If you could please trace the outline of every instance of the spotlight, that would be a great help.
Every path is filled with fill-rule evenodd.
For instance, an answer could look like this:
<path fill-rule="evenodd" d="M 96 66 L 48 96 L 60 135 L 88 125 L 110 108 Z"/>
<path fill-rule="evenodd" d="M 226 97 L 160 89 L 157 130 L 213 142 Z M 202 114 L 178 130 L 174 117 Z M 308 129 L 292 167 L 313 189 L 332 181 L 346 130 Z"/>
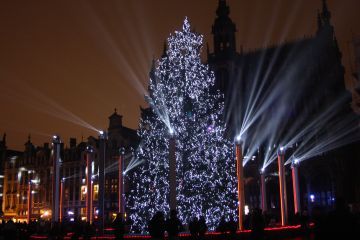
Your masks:
<path fill-rule="evenodd" d="M 240 134 L 236 136 L 236 142 L 239 143 L 240 143 L 241 139 L 241 135 Z"/>
<path fill-rule="evenodd" d="M 172 136 L 174 134 L 174 130 L 171 128 L 170 127 L 169 132 Z"/>

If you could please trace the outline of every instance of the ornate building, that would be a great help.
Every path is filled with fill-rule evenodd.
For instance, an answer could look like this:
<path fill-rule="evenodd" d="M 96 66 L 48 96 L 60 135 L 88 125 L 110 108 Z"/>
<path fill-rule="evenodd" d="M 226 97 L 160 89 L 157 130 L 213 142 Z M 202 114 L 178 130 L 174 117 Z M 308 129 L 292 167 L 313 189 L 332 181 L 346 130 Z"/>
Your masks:
<path fill-rule="evenodd" d="M 4 213 L 3 216 L 6 219 L 12 218 L 20 221 L 26 221 L 28 213 L 28 207 L 27 203 L 28 195 L 28 183 L 32 181 L 32 204 L 31 219 L 51 219 L 52 200 L 53 158 L 52 149 L 47 142 L 43 147 L 35 147 L 32 143 L 29 135 L 28 141 L 25 144 L 25 148 L 24 152 L 15 152 L 6 150 L 5 136 L 0 145 L 0 152 L 3 157 L 4 168 L 3 201 L 2 208 Z M 62 214 L 63 218 L 71 219 L 77 217 L 86 218 L 86 196 L 87 192 L 86 185 L 86 150 L 87 146 L 92 146 L 95 150 L 92 167 L 93 183 L 93 219 L 97 219 L 99 184 L 98 186 L 99 139 L 90 136 L 85 143 L 83 139 L 78 145 L 75 138 L 70 138 L 69 147 L 64 147 L 64 143 L 60 144 L 61 149 L 60 152 L 61 158 L 60 179 L 63 179 L 62 200 Z M 120 149 L 124 148 L 128 156 L 125 160 L 125 165 L 127 165 L 126 161 L 130 161 L 132 152 L 136 147 L 138 143 L 138 138 L 135 130 L 126 127 L 122 125 L 122 116 L 117 113 L 115 108 L 114 112 L 109 118 L 108 137 L 106 141 L 105 188 L 105 217 L 109 222 L 112 218 L 113 214 L 118 212 L 118 161 L 120 153 Z M 125 184 L 125 193 L 127 190 L 127 184 Z"/>
<path fill-rule="evenodd" d="M 208 46 L 207 53 L 208 62 L 216 77 L 216 88 L 223 92 L 225 96 L 226 109 L 228 114 L 224 116 L 228 125 L 228 133 L 231 138 L 241 133 L 245 140 L 244 145 L 244 154 L 250 154 L 249 158 L 254 159 L 246 162 L 245 173 L 248 177 L 246 192 L 246 203 L 253 207 L 260 206 L 259 191 L 259 172 L 269 147 L 276 148 L 287 143 L 281 141 L 299 133 L 307 126 L 317 121 L 329 122 L 318 129 L 318 133 L 311 144 L 321 144 L 318 136 L 325 136 L 329 139 L 335 136 L 329 127 L 330 123 L 343 121 L 345 115 L 350 118 L 348 128 L 356 126 L 358 122 L 350 108 L 351 94 L 345 89 L 344 74 L 344 68 L 341 61 L 342 57 L 331 21 L 331 14 L 328 8 L 326 0 L 322 0 L 322 8 L 317 17 L 317 30 L 314 35 L 268 47 L 248 51 L 236 49 L 236 26 L 230 17 L 230 10 L 225 0 L 219 0 L 216 16 L 212 29 L 214 47 L 212 53 Z M 347 178 L 345 172 L 357 174 L 353 167 L 359 165 L 357 160 L 359 155 L 356 146 L 349 143 L 342 144 L 336 149 L 330 149 L 310 158 L 301 165 L 302 177 L 302 204 L 309 208 L 313 205 L 318 204 L 331 208 L 336 195 L 343 197 L 349 202 L 360 202 L 360 195 L 354 191 L 360 186 L 359 181 L 354 182 Z M 269 206 L 277 208 L 279 200 L 277 188 L 269 184 L 268 195 Z M 277 185 L 277 179 L 271 176 L 277 167 L 273 164 L 268 167 L 268 182 Z M 296 146 L 307 139 L 299 138 L 289 151 L 294 153 Z M 290 175 L 287 179 L 288 193 L 292 192 Z M 315 202 L 311 203 L 310 195 L 315 195 Z M 359 136 L 356 130 L 354 134 L 355 139 Z M 244 132 L 244 123 L 247 125 Z M 324 113 L 328 114 L 321 117 Z"/>

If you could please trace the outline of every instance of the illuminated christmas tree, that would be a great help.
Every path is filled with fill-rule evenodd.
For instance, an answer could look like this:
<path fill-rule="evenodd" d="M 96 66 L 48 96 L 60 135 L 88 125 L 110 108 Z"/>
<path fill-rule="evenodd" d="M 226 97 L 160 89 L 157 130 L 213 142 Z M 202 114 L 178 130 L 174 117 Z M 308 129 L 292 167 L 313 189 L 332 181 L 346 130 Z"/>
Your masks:
<path fill-rule="evenodd" d="M 204 216 L 210 229 L 214 229 L 222 216 L 235 218 L 236 212 L 236 180 L 235 163 L 232 143 L 224 138 L 225 126 L 222 117 L 224 106 L 221 94 L 210 89 L 215 83 L 214 75 L 205 64 L 201 62 L 200 53 L 203 37 L 191 31 L 189 22 L 185 18 L 182 31 L 177 31 L 168 38 L 167 50 L 161 59 L 154 63 L 150 75 L 149 94 L 147 100 L 151 108 L 147 114 L 143 114 L 138 131 L 141 141 L 139 148 L 136 154 L 138 161 L 143 161 L 142 165 L 135 170 L 132 177 L 135 183 L 128 199 L 128 204 L 131 210 L 130 216 L 133 221 L 134 229 L 146 230 L 147 223 L 156 211 L 169 212 L 169 148 L 170 132 L 174 133 L 176 144 L 176 189 L 177 209 L 179 216 L 183 223 L 187 223 L 195 216 Z"/>

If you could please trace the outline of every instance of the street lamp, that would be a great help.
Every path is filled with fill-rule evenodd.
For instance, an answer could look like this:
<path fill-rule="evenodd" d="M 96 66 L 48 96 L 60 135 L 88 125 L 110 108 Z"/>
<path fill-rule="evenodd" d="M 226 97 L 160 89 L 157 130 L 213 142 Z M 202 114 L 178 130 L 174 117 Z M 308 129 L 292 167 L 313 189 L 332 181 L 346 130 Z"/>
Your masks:
<path fill-rule="evenodd" d="M 281 218 L 281 222 L 282 226 L 288 225 L 287 224 L 288 215 L 287 210 L 287 203 L 286 184 L 285 168 L 284 164 L 285 152 L 285 148 L 281 146 L 278 152 L 278 162 L 279 180 L 280 200 Z"/>
<path fill-rule="evenodd" d="M 52 196 L 52 223 L 59 221 L 59 199 L 60 171 L 60 147 L 61 141 L 59 136 L 55 135 L 53 137 L 53 167 L 52 188 L 53 189 Z"/>
<path fill-rule="evenodd" d="M 235 143 L 236 149 L 236 159 L 237 179 L 238 200 L 238 219 L 239 217 L 238 226 L 239 230 L 244 230 L 244 223 L 243 225 L 244 219 L 245 198 L 244 193 L 244 183 L 243 162 L 243 158 L 241 146 L 241 140 L 240 136 L 237 136 L 236 139 Z"/>
<path fill-rule="evenodd" d="M 99 198 L 98 203 L 99 208 L 98 215 L 100 223 L 100 233 L 103 234 L 104 224 L 105 218 L 104 209 L 105 185 L 105 169 L 106 149 L 106 133 L 103 131 L 99 131 Z"/>
<path fill-rule="evenodd" d="M 92 221 L 92 217 L 93 213 L 92 214 L 93 208 L 93 200 L 92 177 L 92 165 L 94 149 L 93 148 L 91 145 L 88 145 L 86 149 L 86 157 L 87 175 L 86 182 L 87 186 L 86 203 L 86 221 L 90 223 L 91 225 Z"/>
<path fill-rule="evenodd" d="M 300 193 L 299 188 L 299 179 L 298 174 L 299 160 L 295 158 L 294 158 L 291 165 L 292 173 L 293 192 L 294 200 L 294 208 L 295 214 L 297 213 L 301 213 Z"/>
<path fill-rule="evenodd" d="M 261 201 L 261 207 L 263 212 L 266 212 L 267 210 L 267 199 L 266 190 L 265 173 L 265 169 L 263 166 L 262 169 L 260 171 L 260 179 Z"/>
<path fill-rule="evenodd" d="M 123 148 L 120 148 L 119 153 L 118 172 L 118 194 L 119 192 L 118 201 L 118 207 L 119 207 L 118 211 L 123 214 L 125 213 L 124 194 L 124 181 L 123 177 L 124 166 L 125 148 L 121 147 Z"/>

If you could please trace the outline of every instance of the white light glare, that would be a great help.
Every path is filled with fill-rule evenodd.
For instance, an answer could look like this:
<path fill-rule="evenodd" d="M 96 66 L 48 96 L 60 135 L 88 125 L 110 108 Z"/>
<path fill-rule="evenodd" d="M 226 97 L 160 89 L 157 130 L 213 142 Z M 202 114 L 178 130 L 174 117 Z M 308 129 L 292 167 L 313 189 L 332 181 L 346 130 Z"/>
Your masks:
<path fill-rule="evenodd" d="M 101 135 L 105 134 L 104 133 L 104 131 L 100 130 L 99 133 Z"/>
<path fill-rule="evenodd" d="M 265 167 L 262 167 L 261 169 L 261 173 L 264 173 L 265 171 Z"/>
<path fill-rule="evenodd" d="M 280 151 L 284 151 L 285 148 L 282 146 L 280 147 Z"/>
<path fill-rule="evenodd" d="M 172 136 L 174 134 L 174 130 L 171 128 L 170 127 L 169 132 Z"/>
<path fill-rule="evenodd" d="M 245 215 L 248 215 L 249 213 L 249 206 L 247 205 L 244 206 L 244 211 Z"/>
<path fill-rule="evenodd" d="M 311 203 L 312 202 L 314 202 L 315 198 L 314 194 L 310 194 Z"/>
<path fill-rule="evenodd" d="M 236 141 L 239 142 L 241 141 L 241 135 L 240 134 L 236 136 Z"/>

